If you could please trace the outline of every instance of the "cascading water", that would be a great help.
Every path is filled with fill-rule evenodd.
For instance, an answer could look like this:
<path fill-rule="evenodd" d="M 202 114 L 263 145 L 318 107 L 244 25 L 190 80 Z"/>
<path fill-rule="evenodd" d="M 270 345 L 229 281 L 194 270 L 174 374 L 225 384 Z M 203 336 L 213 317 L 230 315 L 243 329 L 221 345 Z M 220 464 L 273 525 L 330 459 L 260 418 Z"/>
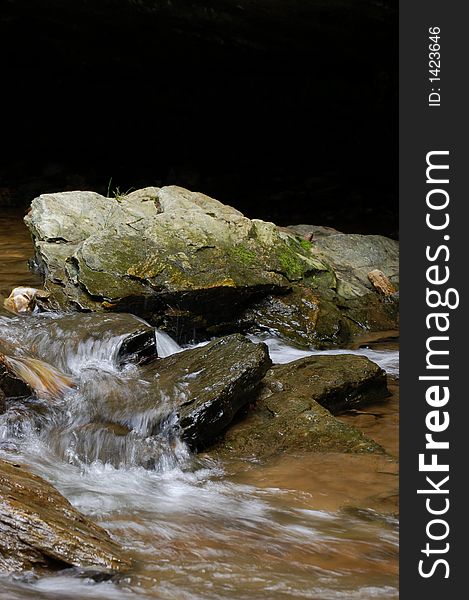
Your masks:
<path fill-rule="evenodd" d="M 9 345 L 20 349 L 24 356 L 33 353 L 73 377 L 75 387 L 65 391 L 60 399 L 52 399 L 37 386 L 38 398 L 19 398 L 16 402 L 10 403 L 7 412 L 0 417 L 0 440 L 10 447 L 18 443 L 19 433 L 23 441 L 29 436 L 52 451 L 61 459 L 77 465 L 88 464 L 98 461 L 120 467 L 142 466 L 155 469 L 165 469 L 187 459 L 188 451 L 178 437 L 176 419 L 172 411 L 172 400 L 154 384 L 158 373 L 152 368 L 130 363 L 122 365 L 119 356 L 127 335 L 113 333 L 112 326 L 116 327 L 116 318 L 102 318 L 100 335 L 82 324 L 91 318 L 86 315 L 48 315 L 32 317 L 0 317 L 0 338 L 8 340 Z M 168 335 L 154 330 L 144 322 L 154 338 L 161 358 L 182 350 Z M 131 321 L 135 319 L 131 316 L 125 315 Z M 183 393 L 175 389 L 174 394 Z M 91 319 L 97 321 L 94 314 Z"/>
<path fill-rule="evenodd" d="M 33 351 L 73 376 L 77 385 L 59 400 L 17 399 L 0 419 L 1 457 L 23 461 L 34 471 L 52 482 L 77 508 L 90 515 L 131 548 L 141 566 L 141 572 L 118 585 L 109 583 L 92 584 L 77 580 L 72 584 L 63 576 L 5 583 L 5 594 L 14 600 L 33 594 L 37 598 L 132 598 L 137 588 L 146 598 L 266 598 L 266 589 L 272 598 L 393 598 L 398 591 L 390 584 L 394 577 L 384 566 L 374 575 L 377 585 L 366 585 L 350 575 L 338 578 L 334 573 L 368 565 L 376 571 L 375 561 L 365 557 L 377 542 L 391 557 L 398 551 L 394 519 L 364 525 L 359 515 L 349 515 L 345 522 L 339 510 L 309 509 L 311 493 L 322 506 L 316 489 L 297 494 L 272 484 L 264 485 L 255 465 L 222 467 L 202 457 L 196 460 L 178 438 L 170 398 L 164 395 L 154 398 L 153 365 L 123 364 L 118 355 L 126 336 L 110 332 L 97 336 L 83 326 L 83 315 L 49 315 L 29 317 L 0 317 L 0 335 L 22 350 L 24 356 Z M 159 356 L 163 357 L 183 350 L 165 333 L 154 331 Z M 267 340 L 278 363 L 299 358 L 295 350 L 272 338 Z M 360 479 L 364 466 L 354 458 L 341 460 L 353 478 Z M 384 468 L 381 457 L 372 457 L 366 467 L 372 472 Z M 301 460 L 313 472 L 321 469 L 316 457 Z M 351 541 L 359 532 L 361 552 L 358 557 Z M 233 470 L 232 481 L 226 478 L 226 469 Z M 125 410 L 131 400 L 132 411 Z"/>
<path fill-rule="evenodd" d="M 157 349 L 158 357 L 164 358 L 171 355 L 183 350 L 169 335 L 162 331 L 156 330 L 155 331 Z"/>

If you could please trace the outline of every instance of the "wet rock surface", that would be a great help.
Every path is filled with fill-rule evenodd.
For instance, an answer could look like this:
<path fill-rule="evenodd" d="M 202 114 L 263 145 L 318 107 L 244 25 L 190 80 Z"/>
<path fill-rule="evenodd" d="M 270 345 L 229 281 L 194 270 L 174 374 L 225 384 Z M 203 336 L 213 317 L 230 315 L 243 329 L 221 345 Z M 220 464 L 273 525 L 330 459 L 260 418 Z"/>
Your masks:
<path fill-rule="evenodd" d="M 46 570 L 57 571 L 71 567 L 89 568 L 103 576 L 110 576 L 116 572 L 128 570 L 131 565 L 122 548 L 104 530 L 76 511 L 68 501 L 48 483 L 41 478 L 32 474 L 24 466 L 0 460 L 0 573 L 9 573 L 33 569 L 38 572 Z"/>
<path fill-rule="evenodd" d="M 299 233 L 256 219 L 251 220 L 235 209 L 207 196 L 173 186 L 161 188 L 146 188 L 117 198 L 105 198 L 93 192 L 68 192 L 42 195 L 33 201 L 31 210 L 25 219 L 34 239 L 37 263 L 45 275 L 45 287 L 50 296 L 40 302 L 44 309 L 77 309 L 85 311 L 127 311 L 139 315 L 183 340 L 249 329 L 272 330 L 288 339 L 307 346 L 341 345 L 359 331 L 397 328 L 397 301 L 394 296 L 383 298 L 371 284 L 367 273 L 378 269 L 398 287 L 398 243 L 381 236 L 344 235 L 332 230 L 312 241 L 304 239 L 302 225 Z"/>
<path fill-rule="evenodd" d="M 210 454 L 220 457 L 265 458 L 284 451 L 340 452 L 345 453 L 380 453 L 384 450 L 375 442 L 353 427 L 335 418 L 330 411 L 335 412 L 383 399 L 388 395 L 384 371 L 364 357 L 342 355 L 309 357 L 284 365 L 274 365 L 263 381 L 263 386 L 258 397 L 250 407 L 213 447 Z"/>
<path fill-rule="evenodd" d="M 212 342 L 206 346 L 169 357 L 159 362 L 158 367 L 159 381 L 162 386 L 174 385 L 174 380 L 186 387 L 187 391 L 183 395 L 182 401 L 176 409 L 178 416 L 178 424 L 182 431 L 182 437 L 193 447 L 199 448 L 207 446 L 219 433 L 229 425 L 239 409 L 249 401 L 271 364 L 267 348 L 264 344 L 254 344 L 239 335 L 233 335 Z"/>
<path fill-rule="evenodd" d="M 390 394 L 387 389 L 386 372 L 368 358 L 350 354 L 331 356 L 314 356 L 301 359 L 285 365 L 275 366 L 271 371 L 277 381 L 286 382 L 286 386 L 292 391 L 298 390 L 302 393 L 310 394 L 319 404 L 334 414 L 347 410 L 383 400 Z"/>
<path fill-rule="evenodd" d="M 30 427 L 43 432 L 49 446 L 61 457 L 72 456 L 80 463 L 90 463 L 97 460 L 115 465 L 140 465 L 152 469 L 166 452 L 171 454 L 183 439 L 193 451 L 206 447 L 229 425 L 240 408 L 250 401 L 265 374 L 272 364 L 265 344 L 255 344 L 238 334 L 217 339 L 209 344 L 148 362 L 143 365 L 128 364 L 122 367 L 111 361 L 98 363 L 100 352 L 96 352 L 94 361 L 79 363 L 74 375 L 74 387 L 54 401 L 45 395 L 27 388 L 27 394 L 10 394 L 13 388 L 5 385 L 4 414 L 2 424 L 8 431 L 27 432 Z M 85 337 L 84 343 L 87 350 L 91 348 Z M 70 354 L 62 353 L 63 357 L 70 359 Z"/>
<path fill-rule="evenodd" d="M 242 315 L 239 322 L 242 328 L 249 331 L 258 332 L 268 331 L 284 339 L 288 339 L 300 347 L 310 347 L 315 341 L 318 345 L 325 339 L 321 332 L 321 328 L 324 321 L 320 319 L 322 302 L 318 293 L 305 286 L 295 286 L 290 294 L 279 296 L 270 295 L 263 299 L 252 304 Z M 341 320 L 338 314 L 337 321 Z"/>
<path fill-rule="evenodd" d="M 19 378 L 15 376 L 7 369 L 5 365 L 0 363 L 0 415 L 6 410 L 5 398 L 18 397 L 25 397 L 31 395 L 32 391 L 30 387 L 23 381 Z"/>
<path fill-rule="evenodd" d="M 114 461 L 120 454 L 116 449 L 134 441 L 141 450 L 141 462 L 149 467 L 159 455 L 160 448 L 152 442 L 176 439 L 180 436 L 193 450 L 205 447 L 228 426 L 240 408 L 249 401 L 271 364 L 267 348 L 264 344 L 255 344 L 238 335 L 232 335 L 214 341 L 202 347 L 188 350 L 156 361 L 146 366 L 140 371 L 138 379 L 126 380 L 106 387 L 106 374 L 97 387 L 92 373 L 83 381 L 82 392 L 87 397 L 90 424 L 70 432 L 73 436 L 86 437 L 93 431 L 106 436 L 109 456 L 92 457 Z M 106 444 L 101 444 L 101 451 L 106 453 Z"/>

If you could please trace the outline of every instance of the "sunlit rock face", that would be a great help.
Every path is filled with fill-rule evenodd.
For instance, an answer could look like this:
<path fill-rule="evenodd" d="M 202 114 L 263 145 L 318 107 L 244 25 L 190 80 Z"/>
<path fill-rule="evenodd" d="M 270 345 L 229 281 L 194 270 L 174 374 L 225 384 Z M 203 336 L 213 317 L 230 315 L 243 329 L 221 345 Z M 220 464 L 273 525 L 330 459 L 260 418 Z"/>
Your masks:
<path fill-rule="evenodd" d="M 172 186 L 140 190 L 122 198 L 105 198 L 93 192 L 71 192 L 43 195 L 33 201 L 31 210 L 26 220 L 35 241 L 37 262 L 46 274 L 46 286 L 51 295 L 47 300 L 48 305 L 63 308 L 77 307 L 83 310 L 127 310 L 156 321 L 174 318 L 185 328 L 206 329 L 210 326 L 232 321 L 249 302 L 270 293 L 287 293 L 292 281 L 299 280 L 307 273 L 328 270 L 293 236 L 279 231 L 273 223 L 249 219 L 235 209 L 202 194 Z"/>
<path fill-rule="evenodd" d="M 120 311 L 131 312 L 172 333 L 178 340 L 246 330 L 273 330 L 306 346 L 345 343 L 353 335 L 363 330 L 389 330 L 397 327 L 397 298 L 381 298 L 366 276 L 373 269 L 380 269 L 398 284 L 398 243 L 385 237 L 335 234 L 311 242 L 273 223 L 247 217 L 237 210 L 203 194 L 175 186 L 152 187 L 108 199 L 93 192 L 67 192 L 41 195 L 33 201 L 25 221 L 33 235 L 37 265 L 44 273 L 48 296 L 41 304 L 46 309 L 78 309 L 84 311 Z"/>

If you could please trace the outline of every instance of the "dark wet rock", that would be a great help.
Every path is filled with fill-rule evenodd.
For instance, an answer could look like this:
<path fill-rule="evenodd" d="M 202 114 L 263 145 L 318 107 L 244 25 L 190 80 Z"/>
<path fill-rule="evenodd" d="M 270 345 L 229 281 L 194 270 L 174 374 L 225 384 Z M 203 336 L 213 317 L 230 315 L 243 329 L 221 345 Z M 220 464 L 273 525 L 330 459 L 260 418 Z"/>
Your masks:
<path fill-rule="evenodd" d="M 114 388 L 112 394 L 105 395 L 92 385 L 85 391 L 88 398 L 96 395 L 96 415 L 102 421 L 119 424 L 145 436 L 158 434 L 162 427 L 166 428 L 170 419 L 169 427 L 175 426 L 182 437 L 193 448 L 205 447 L 229 425 L 235 415 L 248 401 L 271 365 L 267 347 L 263 344 L 254 344 L 240 335 L 235 334 L 214 341 L 204 346 L 182 352 L 154 362 L 144 367 L 135 391 L 124 385 L 120 390 Z"/>
<path fill-rule="evenodd" d="M 399 247 L 396 241 L 380 236 L 369 236 L 350 234 L 342 234 L 333 230 L 313 238 L 311 242 L 305 239 L 304 231 L 314 226 L 302 226 L 287 228 L 300 234 L 299 242 L 328 268 L 304 276 L 301 282 L 292 282 L 291 292 L 282 296 L 271 295 L 252 304 L 240 317 L 239 323 L 254 333 L 269 331 L 300 347 L 315 347 L 322 348 L 347 345 L 355 336 L 368 332 L 392 330 L 399 328 L 399 293 L 383 295 L 368 277 L 370 272 L 379 271 L 394 289 L 399 286 Z"/>
<path fill-rule="evenodd" d="M 271 364 L 267 348 L 264 344 L 253 344 L 238 334 L 214 341 L 203 347 L 172 356 L 159 362 L 157 367 L 160 385 L 168 389 L 176 382 L 184 386 L 182 401 L 176 408 L 179 425 L 182 431 L 182 437 L 193 447 L 200 448 L 206 446 L 224 429 L 228 426 L 240 408 L 249 401 Z"/>
<path fill-rule="evenodd" d="M 288 364 L 273 367 L 271 371 L 279 381 L 284 381 L 294 389 L 311 394 L 313 399 L 334 414 L 353 408 L 380 401 L 389 396 L 385 371 L 366 357 L 349 354 L 341 355 L 320 355 L 303 358 Z"/>
<path fill-rule="evenodd" d="M 313 347 L 322 349 L 348 345 L 357 337 L 367 332 L 378 332 L 398 329 L 399 323 L 399 294 L 385 298 L 375 293 L 370 293 L 358 298 L 345 299 L 337 295 L 333 289 L 316 289 L 307 285 L 294 285 L 290 294 L 279 296 L 271 295 L 252 304 L 241 316 L 238 321 L 241 329 L 255 334 L 269 332 L 298 347 L 307 348 Z"/>
<path fill-rule="evenodd" d="M 271 295 L 255 303 L 244 312 L 240 320 L 241 327 L 255 333 L 269 332 L 292 342 L 298 347 L 310 347 L 315 339 L 319 345 L 324 337 L 318 327 L 318 322 L 321 312 L 322 303 L 319 295 L 309 288 L 297 286 L 288 295 L 278 296 Z M 338 313 L 337 320 L 341 319 Z"/>
<path fill-rule="evenodd" d="M 72 445 L 78 459 L 85 462 L 99 460 L 117 465 L 139 465 L 149 468 L 157 467 L 163 455 L 169 456 L 178 446 L 181 437 L 194 451 L 206 447 L 229 425 L 238 411 L 250 401 L 271 364 L 267 348 L 264 344 L 255 344 L 238 334 L 214 340 L 206 345 L 159 359 L 140 367 L 127 378 L 123 372 L 117 379 L 114 372 L 92 367 L 83 369 L 78 385 L 79 403 L 71 396 L 68 410 L 78 412 L 78 417 L 71 420 L 56 418 L 57 425 L 48 435 L 48 444 L 63 458 Z M 16 416 L 11 410 L 7 416 L 13 421 Z"/>
<path fill-rule="evenodd" d="M 6 398 L 25 397 L 30 396 L 32 392 L 31 388 L 23 381 L 9 372 L 3 364 L 0 364 L 0 397 Z M 4 412 L 6 404 L 0 400 L 0 415 Z"/>
<path fill-rule="evenodd" d="M 304 285 L 294 285 L 290 294 L 282 296 L 270 296 L 255 303 L 244 312 L 239 320 L 240 325 L 243 329 L 255 334 L 269 333 L 282 338 L 287 342 L 301 348 L 325 348 L 346 345 L 354 335 L 367 329 L 369 325 L 367 318 L 369 310 L 368 306 L 363 307 L 363 311 L 357 316 L 351 313 L 348 303 L 339 298 L 330 290 L 320 290 Z M 379 320 L 376 324 L 380 329 L 385 327 Z M 357 318 L 362 318 L 362 324 L 358 323 Z M 390 329 L 395 322 L 385 328 Z"/>
<path fill-rule="evenodd" d="M 112 540 L 108 533 L 75 510 L 69 502 L 48 483 L 39 477 L 30 473 L 23 466 L 0 460 L 0 493 L 2 500 L 0 504 L 0 572 L 9 573 L 33 569 L 37 571 L 55 571 L 70 567 L 89 568 L 104 575 L 111 575 L 116 572 L 129 570 L 131 564 L 119 544 Z"/>
<path fill-rule="evenodd" d="M 0 397 L 6 398 L 11 397 L 29 396 L 32 393 L 30 387 L 23 381 L 8 369 L 3 360 L 4 355 L 13 355 L 15 352 L 15 346 L 3 338 L 0 333 Z M 5 406 L 4 402 L 0 402 L 0 414 L 4 413 Z M 3 321 L 0 315 L 0 327 Z"/>
<path fill-rule="evenodd" d="M 264 458 L 283 451 L 294 451 L 361 453 L 383 452 L 383 448 L 353 427 L 339 420 L 331 413 L 382 399 L 388 395 L 384 372 L 367 358 L 351 355 L 309 357 L 284 365 L 276 365 L 270 369 L 265 378 L 258 398 L 214 446 L 210 451 L 212 455 L 222 457 L 249 457 Z"/>

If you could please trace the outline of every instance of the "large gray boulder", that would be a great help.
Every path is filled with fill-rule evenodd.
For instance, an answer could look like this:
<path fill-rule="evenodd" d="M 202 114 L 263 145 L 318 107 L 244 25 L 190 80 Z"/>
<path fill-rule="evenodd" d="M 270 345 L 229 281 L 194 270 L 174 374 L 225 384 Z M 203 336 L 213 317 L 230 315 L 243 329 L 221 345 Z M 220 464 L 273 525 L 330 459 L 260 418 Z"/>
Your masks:
<path fill-rule="evenodd" d="M 296 335 L 299 324 L 288 315 L 291 306 L 301 313 L 305 302 L 316 305 L 302 326 L 302 340 L 305 345 L 341 344 L 358 331 L 365 329 L 380 330 L 397 328 L 396 299 L 382 299 L 367 278 L 368 271 L 380 270 L 397 284 L 397 243 L 379 236 L 354 236 L 336 233 L 310 241 L 297 233 L 257 219 L 249 219 L 235 209 L 207 196 L 174 186 L 160 188 L 148 188 L 115 198 L 105 198 L 93 192 L 68 192 L 42 195 L 35 199 L 25 220 L 33 236 L 37 262 L 45 275 L 45 288 L 51 295 L 40 303 L 47 308 L 132 312 L 169 331 L 178 338 L 227 333 L 248 328 L 278 329 L 287 337 Z M 268 297 L 281 301 L 284 297 L 287 310 L 273 309 L 286 322 L 279 328 L 272 321 Z"/>
<path fill-rule="evenodd" d="M 114 573 L 129 570 L 131 563 L 121 547 L 109 535 L 106 531 L 75 510 L 69 502 L 48 483 L 18 464 L 0 460 L 0 495 L 2 499 L 0 503 L 0 573 L 12 573 L 33 569 L 37 572 L 56 571 L 71 567 L 90 569 L 102 576 L 110 576 Z"/>
<path fill-rule="evenodd" d="M 35 199 L 25 220 L 33 235 L 38 263 L 45 273 L 47 290 L 51 292 L 50 305 L 65 308 L 76 307 L 83 310 L 129 310 L 156 321 L 175 320 L 201 328 L 230 319 L 252 299 L 273 292 L 288 292 L 292 281 L 299 280 L 307 273 L 327 269 L 292 236 L 278 231 L 274 224 L 246 218 L 238 211 L 204 195 L 175 187 L 142 189 L 122 198 L 105 198 L 92 192 L 69 192 L 43 195 Z"/>

